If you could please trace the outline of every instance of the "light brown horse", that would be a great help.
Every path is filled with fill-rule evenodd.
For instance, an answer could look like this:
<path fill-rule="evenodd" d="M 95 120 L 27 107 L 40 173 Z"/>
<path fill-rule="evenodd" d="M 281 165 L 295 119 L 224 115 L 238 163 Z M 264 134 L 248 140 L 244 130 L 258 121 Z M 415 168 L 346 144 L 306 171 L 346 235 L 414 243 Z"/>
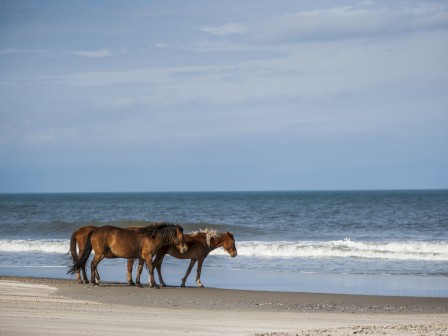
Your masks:
<path fill-rule="evenodd" d="M 149 287 L 158 287 L 154 279 L 154 266 L 152 260 L 153 256 L 158 252 L 160 248 L 166 245 L 174 245 L 183 254 L 188 248 L 185 242 L 182 226 L 166 223 L 159 223 L 150 225 L 134 230 L 124 229 L 112 226 L 104 226 L 92 231 L 89 235 L 82 254 L 78 261 L 74 263 L 68 272 L 72 274 L 86 263 L 92 250 L 96 253 L 91 263 L 91 282 L 95 285 L 100 284 L 95 278 L 97 267 L 100 261 L 105 258 L 115 258 L 138 259 L 145 262 L 149 270 Z"/>
<path fill-rule="evenodd" d="M 196 262 L 198 261 L 196 282 L 199 287 L 204 287 L 200 279 L 203 262 L 210 252 L 220 247 L 222 247 L 228 252 L 231 257 L 237 256 L 237 250 L 235 246 L 235 241 L 233 235 L 229 232 L 224 233 L 211 229 L 206 229 L 199 232 L 193 232 L 189 234 L 185 234 L 185 241 L 188 248 L 187 252 L 182 254 L 172 245 L 168 245 L 163 247 L 159 250 L 153 263 L 156 267 L 161 285 L 165 287 L 166 285 L 163 279 L 161 271 L 161 266 L 166 253 L 178 259 L 191 259 L 189 266 L 182 280 L 181 287 L 185 287 L 186 281 L 190 273 Z M 139 262 L 139 264 L 136 279 L 136 284 L 140 287 L 140 278 L 143 267 L 143 263 Z M 133 261 L 128 258 L 128 274 L 132 274 Z"/>
<path fill-rule="evenodd" d="M 72 258 L 74 264 L 79 260 L 79 255 L 83 254 L 88 238 L 91 232 L 97 229 L 98 227 L 90 225 L 91 226 L 85 226 L 78 229 L 72 234 L 70 242 L 70 251 Z M 76 276 L 78 283 L 89 283 L 86 272 L 86 262 L 80 268 L 75 271 Z M 132 286 L 136 285 L 135 284 L 132 279 L 132 274 L 128 273 L 127 278 L 128 283 Z M 142 226 L 127 227 L 126 229 L 131 230 L 136 230 L 142 228 Z M 99 282 L 100 278 L 98 272 L 96 271 L 95 277 Z M 157 224 L 157 222 L 153 222 L 155 223 L 150 224 Z M 82 273 L 82 279 L 81 276 L 81 271 Z"/>

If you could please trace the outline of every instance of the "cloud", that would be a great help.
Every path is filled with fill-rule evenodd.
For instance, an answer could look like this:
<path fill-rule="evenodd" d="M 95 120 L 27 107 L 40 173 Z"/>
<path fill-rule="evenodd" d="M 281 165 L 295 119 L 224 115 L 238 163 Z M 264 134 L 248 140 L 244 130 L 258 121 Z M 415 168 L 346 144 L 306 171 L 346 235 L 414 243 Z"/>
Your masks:
<path fill-rule="evenodd" d="M 357 38 L 368 38 L 400 34 L 432 29 L 448 29 L 448 8 L 441 6 L 429 6 L 409 7 L 399 9 L 383 8 L 378 9 L 362 7 L 358 8 L 352 7 L 338 7 L 327 9 L 320 9 L 305 11 L 300 11 L 295 13 L 277 17 L 254 24 L 250 31 L 258 32 L 251 36 L 258 42 L 279 44 L 286 43 L 295 43 L 315 41 L 332 41 Z"/>
<path fill-rule="evenodd" d="M 89 58 L 100 58 L 112 56 L 112 53 L 107 49 L 102 49 L 90 51 L 88 50 L 79 50 L 71 51 L 73 50 L 60 51 L 37 49 L 26 49 L 8 48 L 0 49 L 0 55 L 23 54 L 32 54 L 55 55 L 61 55 L 66 54 Z"/>
<path fill-rule="evenodd" d="M 6 48 L 0 50 L 0 55 L 20 54 L 44 54 L 49 52 L 48 50 L 28 49 L 7 48 Z"/>
<path fill-rule="evenodd" d="M 68 51 L 67 53 L 82 57 L 93 58 L 102 58 L 112 56 L 112 53 L 107 49 L 99 49 L 101 50 L 87 51 Z"/>
<path fill-rule="evenodd" d="M 215 80 L 220 74 L 224 75 L 235 69 L 235 66 L 207 66 L 190 66 L 168 67 L 138 68 L 140 69 L 121 71 L 85 72 L 74 73 L 61 78 L 67 84 L 81 86 L 105 86 L 121 84 L 153 84 L 159 86 L 163 86 L 169 84 L 186 82 L 192 79 L 200 77 L 210 78 L 211 75 Z"/>
<path fill-rule="evenodd" d="M 227 24 L 215 27 L 205 27 L 200 30 L 214 35 L 216 35 L 223 36 L 233 34 L 242 34 L 247 32 L 247 30 L 245 26 L 241 24 L 233 23 L 229 23 Z"/>
<path fill-rule="evenodd" d="M 254 20 L 228 23 L 220 25 L 203 27 L 201 31 L 220 37 L 226 36 L 230 38 L 237 34 L 243 45 L 253 45 L 258 44 L 275 45 L 319 41 L 334 41 L 358 38 L 371 38 L 396 35 L 434 29 L 448 29 L 448 6 L 444 4 L 426 3 L 388 3 L 380 7 L 373 2 L 368 0 L 355 3 L 350 6 L 344 6 L 301 10 L 282 15 L 267 15 Z"/>
<path fill-rule="evenodd" d="M 375 3 L 373 1 L 369 0 L 361 0 L 358 4 L 361 6 L 373 6 Z"/>

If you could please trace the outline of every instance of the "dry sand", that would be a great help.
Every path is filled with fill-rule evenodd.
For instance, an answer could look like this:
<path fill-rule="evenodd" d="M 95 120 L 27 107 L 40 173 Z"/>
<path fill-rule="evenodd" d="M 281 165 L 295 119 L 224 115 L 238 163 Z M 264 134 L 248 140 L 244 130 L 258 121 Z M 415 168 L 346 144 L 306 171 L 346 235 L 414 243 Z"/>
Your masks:
<path fill-rule="evenodd" d="M 90 285 L 81 285 L 69 280 L 9 277 L 0 277 L 0 335 L 107 335 L 142 335 L 255 335 L 279 336 L 300 335 L 448 335 L 448 298 L 424 298 L 292 293 L 190 288 L 169 288 L 157 289 L 130 287 L 124 284 L 106 283 L 96 288 Z"/>

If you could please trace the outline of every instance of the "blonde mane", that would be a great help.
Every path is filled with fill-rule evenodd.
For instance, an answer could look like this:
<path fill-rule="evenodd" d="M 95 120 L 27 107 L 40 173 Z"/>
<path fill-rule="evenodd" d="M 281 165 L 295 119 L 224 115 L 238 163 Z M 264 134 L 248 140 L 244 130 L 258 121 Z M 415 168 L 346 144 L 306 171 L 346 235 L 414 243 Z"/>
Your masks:
<path fill-rule="evenodd" d="M 192 236 L 196 236 L 201 233 L 205 233 L 206 235 L 206 241 L 209 248 L 211 248 L 211 240 L 212 238 L 216 240 L 220 238 L 223 234 L 223 233 L 211 228 L 207 228 L 205 229 L 201 229 L 198 231 L 194 231 L 189 234 Z"/>

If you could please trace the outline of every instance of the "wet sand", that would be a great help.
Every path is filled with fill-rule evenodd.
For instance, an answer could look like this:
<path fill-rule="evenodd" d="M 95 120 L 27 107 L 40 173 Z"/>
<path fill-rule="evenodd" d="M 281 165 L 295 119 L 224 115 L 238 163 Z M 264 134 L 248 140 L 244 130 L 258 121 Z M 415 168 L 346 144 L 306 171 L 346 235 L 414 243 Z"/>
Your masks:
<path fill-rule="evenodd" d="M 448 298 L 399 297 L 251 291 L 207 288 L 180 288 L 172 287 L 157 289 L 131 287 L 122 283 L 103 283 L 101 287 L 79 284 L 72 280 L 14 277 L 0 277 L 0 335 L 102 335 L 106 334 L 129 335 L 138 333 L 158 335 L 267 335 L 271 336 L 308 335 L 448 335 Z"/>

